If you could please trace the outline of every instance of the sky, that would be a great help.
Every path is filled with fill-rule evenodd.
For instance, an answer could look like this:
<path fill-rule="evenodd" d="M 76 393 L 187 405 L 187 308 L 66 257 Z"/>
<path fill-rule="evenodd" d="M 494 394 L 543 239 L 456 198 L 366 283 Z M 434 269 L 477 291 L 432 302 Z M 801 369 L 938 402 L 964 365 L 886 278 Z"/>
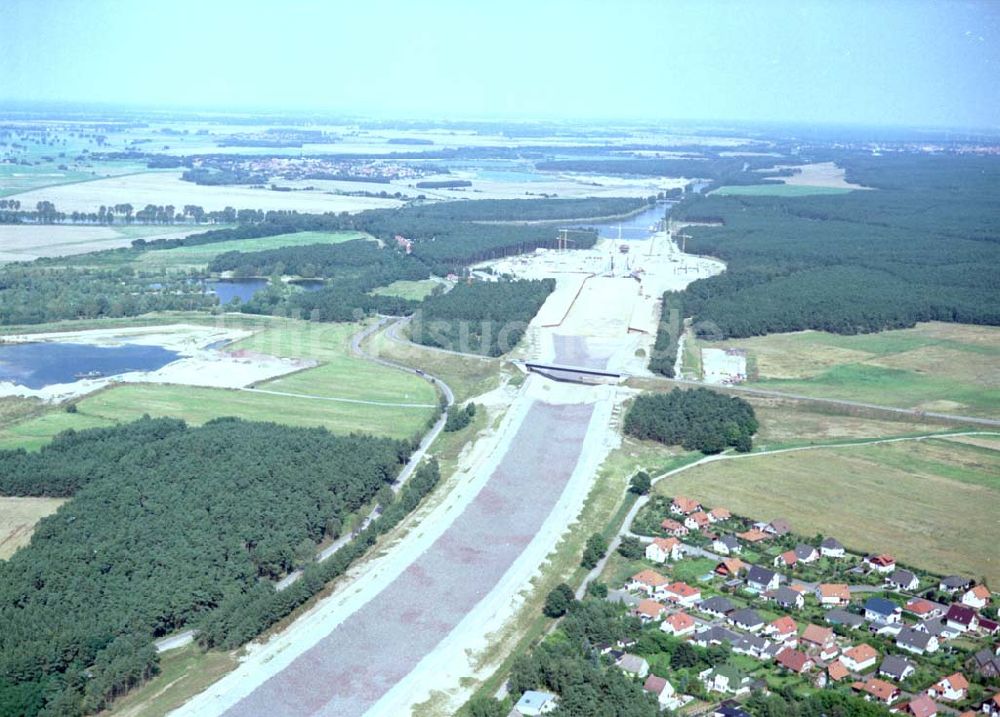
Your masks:
<path fill-rule="evenodd" d="M 326 0 L 2 0 L 0 14 L 0 100 L 89 102 L 168 107 L 207 107 L 234 111 L 258 109 L 454 119 L 504 117 L 580 119 L 606 118 L 888 125 L 918 127 L 997 128 L 1000 118 L 1000 0 L 931 1 L 927 0 L 754 0 Z"/>

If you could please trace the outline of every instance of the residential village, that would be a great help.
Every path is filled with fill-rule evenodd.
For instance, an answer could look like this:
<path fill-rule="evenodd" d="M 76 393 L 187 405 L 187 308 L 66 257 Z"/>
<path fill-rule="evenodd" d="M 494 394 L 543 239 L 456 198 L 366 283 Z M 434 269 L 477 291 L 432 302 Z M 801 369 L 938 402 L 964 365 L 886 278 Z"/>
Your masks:
<path fill-rule="evenodd" d="M 991 590 L 964 576 L 939 576 L 898 564 L 889 553 L 862 555 L 850 551 L 834 537 L 815 536 L 808 539 L 794 533 L 788 519 L 755 522 L 681 496 L 654 498 L 637 515 L 629 535 L 604 567 L 608 601 L 621 602 L 642 624 L 638 639 L 594 646 L 657 697 L 661 709 L 679 713 L 731 717 L 751 714 L 740 705 L 754 692 L 837 690 L 885 705 L 891 712 L 922 717 L 941 715 L 1000 715 L 1000 626 Z M 540 715 L 555 708 L 558 696 L 532 690 L 510 714 Z M 697 647 L 701 663 L 690 657 Z"/>

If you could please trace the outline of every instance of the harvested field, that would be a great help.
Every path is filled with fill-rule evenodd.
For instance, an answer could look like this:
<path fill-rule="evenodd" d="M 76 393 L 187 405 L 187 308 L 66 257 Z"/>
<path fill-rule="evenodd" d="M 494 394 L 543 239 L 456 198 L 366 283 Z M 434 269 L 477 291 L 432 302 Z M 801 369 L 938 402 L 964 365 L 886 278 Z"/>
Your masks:
<path fill-rule="evenodd" d="M 668 496 L 680 492 L 712 504 L 724 504 L 733 511 L 762 520 L 786 517 L 798 533 L 832 535 L 858 551 L 885 551 L 910 564 L 941 573 L 960 573 L 994 582 L 1000 581 L 1000 560 L 994 547 L 1000 543 L 1000 528 L 995 515 L 1000 493 L 1000 452 L 937 438 L 857 447 L 823 448 L 718 461 L 691 469 L 658 484 L 656 491 Z"/>
<path fill-rule="evenodd" d="M 0 560 L 8 559 L 16 550 L 29 542 L 36 523 L 42 518 L 55 512 L 67 500 L 56 498 L 21 497 L 0 497 Z"/>
<path fill-rule="evenodd" d="M 220 211 L 229 206 L 237 209 L 292 210 L 307 213 L 340 212 L 358 212 L 366 209 L 401 206 L 400 200 L 346 196 L 306 191 L 280 192 L 246 186 L 203 186 L 180 180 L 181 172 L 168 171 L 164 172 L 148 172 L 38 189 L 19 194 L 17 198 L 26 206 L 32 206 L 39 201 L 52 201 L 61 212 L 79 211 L 94 212 L 101 205 L 112 205 L 128 202 L 139 208 L 148 204 L 183 206 L 189 204 L 201 206 L 205 211 Z"/>

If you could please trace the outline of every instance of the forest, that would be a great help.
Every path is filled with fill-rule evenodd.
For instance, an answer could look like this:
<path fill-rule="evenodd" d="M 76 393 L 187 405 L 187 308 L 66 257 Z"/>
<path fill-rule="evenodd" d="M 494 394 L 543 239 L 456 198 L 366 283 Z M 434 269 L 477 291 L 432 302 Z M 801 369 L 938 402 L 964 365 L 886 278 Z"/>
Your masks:
<path fill-rule="evenodd" d="M 496 357 L 508 352 L 517 345 L 532 319 L 555 287 L 555 279 L 544 280 L 459 283 L 449 293 L 429 296 L 421 305 L 420 311 L 415 314 L 410 326 L 410 338 L 417 343 L 464 353 L 475 353 Z"/>
<path fill-rule="evenodd" d="M 688 390 L 676 388 L 668 393 L 644 393 L 637 397 L 627 412 L 624 422 L 625 433 L 636 438 L 656 441 L 669 445 L 680 445 L 686 450 L 697 450 L 707 454 L 718 453 L 733 446 L 737 451 L 746 452 L 752 448 L 752 437 L 759 428 L 752 406 L 741 398 L 728 396 L 703 388 Z"/>
<path fill-rule="evenodd" d="M 149 649 L 151 640 L 187 626 L 209 625 L 208 638 L 224 642 L 235 634 L 246 640 L 284 614 L 279 607 L 300 603 L 378 535 L 372 532 L 343 556 L 317 565 L 300 587 L 278 594 L 269 582 L 310 561 L 320 540 L 338 533 L 345 517 L 363 506 L 396 477 L 411 448 L 404 442 L 361 436 L 335 436 L 326 431 L 220 418 L 194 429 L 177 420 L 144 418 L 132 425 L 62 434 L 39 452 L 0 451 L 0 470 L 4 494 L 74 496 L 56 513 L 40 521 L 31 542 L 0 567 L 0 713 L 34 715 L 44 705 L 55 714 L 100 710 L 108 700 L 155 671 L 155 652 Z M 383 518 L 399 521 L 437 481 L 435 468 L 408 482 L 412 495 L 403 492 Z"/>
<path fill-rule="evenodd" d="M 728 263 L 726 273 L 696 281 L 680 295 L 685 315 L 694 317 L 696 330 L 703 336 L 739 337 L 811 329 L 847 334 L 911 327 L 917 322 L 934 320 L 1000 325 L 1000 276 L 994 268 L 1000 263 L 1000 212 L 995 198 L 1000 192 L 1000 159 L 986 157 L 903 155 L 884 157 L 841 157 L 848 179 L 876 189 L 845 194 L 798 197 L 755 196 L 697 197 L 688 199 L 675 209 L 677 219 L 720 218 L 724 227 L 688 227 L 687 251 L 719 257 Z"/>

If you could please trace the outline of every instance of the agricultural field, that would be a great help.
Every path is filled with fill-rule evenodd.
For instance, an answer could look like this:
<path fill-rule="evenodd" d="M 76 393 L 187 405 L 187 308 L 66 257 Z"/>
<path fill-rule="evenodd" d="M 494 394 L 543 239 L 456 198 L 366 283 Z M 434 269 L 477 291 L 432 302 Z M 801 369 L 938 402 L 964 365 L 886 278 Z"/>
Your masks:
<path fill-rule="evenodd" d="M 812 331 L 773 335 L 698 345 L 747 349 L 750 369 L 750 385 L 814 397 L 846 399 L 912 409 L 978 416 L 1000 416 L 1000 328 L 931 322 L 920 324 L 914 328 L 851 336 Z"/>
<path fill-rule="evenodd" d="M 54 498 L 14 497 L 0 497 L 0 561 L 9 558 L 16 550 L 29 542 L 35 524 L 42 518 L 55 512 L 66 499 Z"/>
<path fill-rule="evenodd" d="M 430 294 L 439 283 L 432 280 L 420 280 L 416 281 L 406 280 L 399 280 L 388 285 L 374 289 L 371 293 L 378 295 L 395 296 L 406 299 L 420 301 Z"/>
<path fill-rule="evenodd" d="M 360 238 L 369 238 L 369 235 L 359 232 L 299 232 L 287 234 L 179 247 L 169 249 L 144 251 L 136 263 L 140 269 L 180 269 L 205 267 L 216 255 L 231 251 L 253 252 L 292 246 L 301 246 L 315 244 L 339 243 Z"/>
<path fill-rule="evenodd" d="M 68 225 L 0 225 L 0 262 L 29 261 L 42 257 L 55 257 L 76 255 L 116 248 L 128 247 L 134 239 L 142 237 L 151 240 L 166 238 L 179 238 L 204 231 L 207 227 L 163 226 L 90 226 Z"/>
<path fill-rule="evenodd" d="M 50 201 L 62 212 L 78 211 L 95 212 L 100 205 L 112 205 L 127 202 L 139 208 L 148 204 L 183 206 L 189 204 L 201 206 L 207 211 L 220 211 L 226 208 L 272 210 L 293 210 L 305 213 L 339 212 L 343 211 L 354 212 L 375 208 L 400 206 L 402 202 L 392 199 L 337 195 L 314 191 L 281 192 L 247 186 L 204 186 L 180 180 L 181 172 L 170 170 L 126 175 L 79 183 L 67 184 L 28 191 L 19 195 L 22 205 L 33 206 L 40 201 Z"/>
<path fill-rule="evenodd" d="M 796 532 L 807 535 L 820 534 L 835 536 L 854 551 L 888 551 L 904 562 L 937 573 L 963 573 L 995 583 L 1000 582 L 1000 562 L 995 549 L 1000 539 L 994 508 L 1000 500 L 1000 451 L 937 437 L 921 440 L 863 446 L 821 448 L 717 461 L 693 468 L 657 484 L 655 491 L 664 495 L 685 494 L 713 505 L 724 505 L 736 513 L 762 520 L 786 517 Z"/>
<path fill-rule="evenodd" d="M 743 196 L 777 196 L 788 197 L 833 194 L 842 194 L 853 191 L 849 188 L 816 186 L 797 184 L 787 184 L 775 182 L 774 183 L 750 185 L 730 185 L 721 187 L 710 193 L 722 196 L 738 195 Z"/>
<path fill-rule="evenodd" d="M 144 164 L 115 161 L 113 162 L 89 162 L 85 165 L 75 165 L 65 170 L 59 169 L 57 163 L 38 165 L 28 165 L 0 163 L 0 197 L 12 196 L 33 190 L 52 186 L 92 181 L 113 176 L 147 171 Z M 22 204 L 27 205 L 26 201 L 22 200 Z"/>

